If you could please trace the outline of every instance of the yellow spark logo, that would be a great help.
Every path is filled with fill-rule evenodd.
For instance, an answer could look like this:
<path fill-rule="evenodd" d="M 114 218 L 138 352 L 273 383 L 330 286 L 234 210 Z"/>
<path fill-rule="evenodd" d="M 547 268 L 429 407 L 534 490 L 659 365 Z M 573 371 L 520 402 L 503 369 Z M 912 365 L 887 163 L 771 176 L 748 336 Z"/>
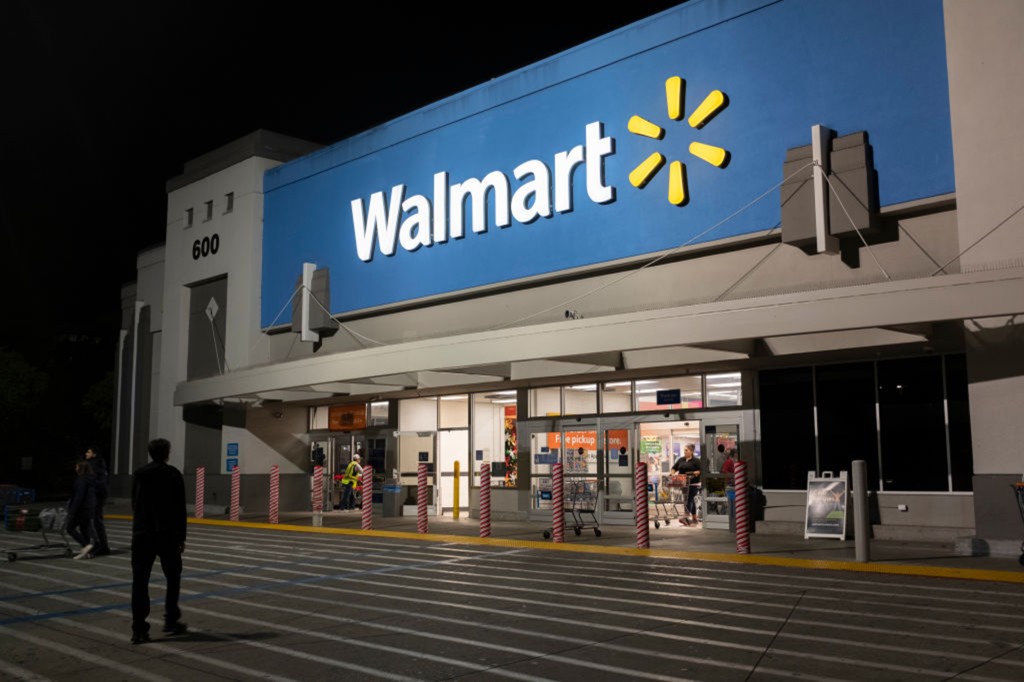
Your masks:
<path fill-rule="evenodd" d="M 719 90 L 712 90 L 686 120 L 693 129 L 701 129 L 729 104 L 727 96 Z M 686 176 L 686 165 L 679 161 L 673 161 L 669 166 L 668 201 L 677 206 L 684 206 L 689 200 Z M 677 75 L 666 80 L 665 86 L 668 117 L 675 122 L 683 119 L 685 81 Z M 642 190 L 658 172 L 666 161 L 665 156 L 655 151 L 629 173 L 630 184 Z M 724 168 L 730 160 L 730 153 L 723 148 L 697 142 L 690 142 L 689 153 L 718 168 Z M 628 120 L 627 130 L 634 134 L 658 140 L 664 139 L 665 129 L 639 116 L 635 115 Z"/>

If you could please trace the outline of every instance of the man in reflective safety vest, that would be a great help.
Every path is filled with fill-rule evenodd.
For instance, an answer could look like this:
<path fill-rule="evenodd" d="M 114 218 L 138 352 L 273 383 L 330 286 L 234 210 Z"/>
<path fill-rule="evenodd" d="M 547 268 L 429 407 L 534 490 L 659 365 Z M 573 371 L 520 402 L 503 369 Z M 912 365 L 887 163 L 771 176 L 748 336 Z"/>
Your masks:
<path fill-rule="evenodd" d="M 360 454 L 354 454 L 351 462 L 347 465 L 344 476 L 342 480 L 342 495 L 340 506 L 341 510 L 349 510 L 355 508 L 355 498 L 354 491 L 360 479 L 362 468 L 360 464 Z"/>

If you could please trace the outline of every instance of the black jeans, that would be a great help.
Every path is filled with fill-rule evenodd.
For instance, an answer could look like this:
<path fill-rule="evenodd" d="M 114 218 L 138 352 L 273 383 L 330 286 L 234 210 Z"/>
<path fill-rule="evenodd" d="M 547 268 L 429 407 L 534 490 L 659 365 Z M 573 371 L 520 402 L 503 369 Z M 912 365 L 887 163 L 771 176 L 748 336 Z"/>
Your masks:
<path fill-rule="evenodd" d="M 104 520 L 104 508 L 106 497 L 104 496 L 97 500 L 96 509 L 92 517 L 93 530 L 92 535 L 96 543 L 97 549 L 109 550 L 107 535 Z"/>
<path fill-rule="evenodd" d="M 178 542 L 157 538 L 133 538 L 132 543 L 132 631 L 137 634 L 148 633 L 149 625 L 146 621 L 150 612 L 149 582 L 154 562 L 158 556 L 167 582 L 166 596 L 164 603 L 164 618 L 166 626 L 179 622 L 181 614 L 178 604 L 182 569 L 182 559 Z"/>
<path fill-rule="evenodd" d="M 90 513 L 81 510 L 67 520 L 67 531 L 70 536 L 83 547 L 90 544 L 96 545 L 93 517 L 94 516 Z"/>

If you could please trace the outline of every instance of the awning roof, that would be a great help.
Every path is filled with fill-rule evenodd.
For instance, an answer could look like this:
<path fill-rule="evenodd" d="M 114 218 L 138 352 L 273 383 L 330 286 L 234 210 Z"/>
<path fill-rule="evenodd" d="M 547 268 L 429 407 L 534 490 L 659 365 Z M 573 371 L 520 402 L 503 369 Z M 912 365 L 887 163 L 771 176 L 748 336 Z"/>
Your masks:
<path fill-rule="evenodd" d="M 173 401 L 178 405 L 234 398 L 308 400 L 340 394 L 377 395 L 409 388 L 432 388 L 533 377 L 703 363 L 747 357 L 756 340 L 763 340 L 775 354 L 910 342 L 926 338 L 907 325 L 1024 314 L 1024 269 L 1015 268 L 848 286 L 573 320 L 400 343 L 248 368 L 220 376 L 179 383 Z"/>

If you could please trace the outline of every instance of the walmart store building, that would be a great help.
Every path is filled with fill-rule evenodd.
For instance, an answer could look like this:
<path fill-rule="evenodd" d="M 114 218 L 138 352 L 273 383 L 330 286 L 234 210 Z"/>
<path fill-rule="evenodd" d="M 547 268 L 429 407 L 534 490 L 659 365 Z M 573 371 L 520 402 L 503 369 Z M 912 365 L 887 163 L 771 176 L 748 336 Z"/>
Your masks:
<path fill-rule="evenodd" d="M 191 475 L 206 467 L 206 507 L 227 504 L 229 469 L 241 468 L 244 511 L 267 510 L 267 473 L 277 464 L 282 474 L 282 509 L 308 509 L 310 463 L 321 460 L 335 473 L 357 452 L 384 478 L 411 487 L 420 461 L 429 464 L 433 510 L 450 514 L 457 484 L 464 513 L 475 511 L 481 466 L 490 466 L 496 517 L 550 519 L 550 464 L 562 460 L 567 476 L 601 488 L 603 523 L 632 521 L 628 495 L 636 462 L 648 462 L 656 484 L 686 444 L 693 443 L 711 475 L 721 466 L 717 446 L 739 450 L 764 498 L 757 532 L 801 532 L 807 472 L 849 471 L 853 460 L 867 461 L 877 537 L 970 538 L 983 549 L 1020 537 L 1020 520 L 1010 485 L 1024 471 L 1024 210 L 1024 145 L 1018 127 L 1024 116 L 1024 7 L 1011 0 L 977 4 L 955 0 L 698 0 L 678 7 L 325 148 L 262 130 L 188 163 L 169 183 L 166 244 L 139 254 L 137 282 L 124 288 L 114 471 L 122 482 L 146 459 L 145 441 L 158 435 L 174 442 L 173 461 Z"/>

